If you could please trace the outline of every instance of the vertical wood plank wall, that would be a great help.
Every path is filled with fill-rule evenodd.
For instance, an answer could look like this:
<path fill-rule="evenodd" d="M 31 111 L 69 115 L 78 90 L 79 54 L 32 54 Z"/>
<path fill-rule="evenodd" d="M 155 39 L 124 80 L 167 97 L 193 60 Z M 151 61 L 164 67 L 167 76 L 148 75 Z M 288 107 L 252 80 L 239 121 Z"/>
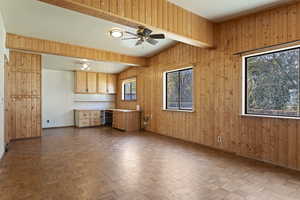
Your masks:
<path fill-rule="evenodd" d="M 5 68 L 5 75 L 6 83 L 5 90 L 6 106 L 5 119 L 6 133 L 8 141 L 18 139 L 37 137 L 41 136 L 41 56 L 39 55 L 10 51 L 10 59 Z"/>
<path fill-rule="evenodd" d="M 136 103 L 140 104 L 146 115 L 152 117 L 147 129 L 156 133 L 186 140 L 235 153 L 239 155 L 272 163 L 286 167 L 300 170 L 300 120 L 245 117 L 241 117 L 241 84 L 242 57 L 232 55 L 237 52 L 300 39 L 300 3 L 289 5 L 236 19 L 216 25 L 215 29 L 216 49 L 202 49 L 183 44 L 179 44 L 151 58 L 149 68 L 141 68 L 142 72 L 136 70 L 126 71 L 119 75 L 119 80 L 125 77 L 130 73 L 137 75 L 138 93 L 138 99 Z M 164 71 L 190 65 L 194 63 L 195 83 L 195 113 L 171 112 L 162 111 L 162 75 Z M 118 96 L 117 106 L 123 108 L 134 108 L 134 104 L 128 104 L 120 101 Z M 217 136 L 222 136 L 223 140 L 222 145 L 217 142 Z"/>
<path fill-rule="evenodd" d="M 137 102 L 141 102 L 143 97 L 143 95 L 139 95 L 139 94 L 143 94 L 143 82 L 144 84 L 143 78 L 144 76 L 143 71 L 144 73 L 143 67 L 131 67 L 129 68 L 118 75 L 117 86 L 117 93 L 116 102 L 118 106 L 118 108 L 123 109 L 136 109 Z M 127 79 L 132 78 L 133 78 L 136 77 L 137 79 L 137 101 L 123 101 L 122 98 L 122 82 Z"/>

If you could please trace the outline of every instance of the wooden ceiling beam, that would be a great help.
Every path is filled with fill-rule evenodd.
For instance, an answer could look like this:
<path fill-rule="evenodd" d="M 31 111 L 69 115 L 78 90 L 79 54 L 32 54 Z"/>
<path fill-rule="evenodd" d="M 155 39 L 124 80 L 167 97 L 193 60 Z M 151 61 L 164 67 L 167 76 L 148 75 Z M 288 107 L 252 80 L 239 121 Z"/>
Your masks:
<path fill-rule="evenodd" d="M 121 24 L 135 28 L 142 25 L 160 32 L 165 33 L 168 38 L 198 47 L 212 47 L 214 44 L 213 30 L 214 32 L 214 24 L 208 20 L 171 3 L 166 0 L 37 0 L 39 1 L 71 10 Z"/>
<path fill-rule="evenodd" d="M 99 49 L 85 47 L 69 44 L 53 41 L 46 40 L 35 38 L 22 36 L 14 34 L 8 33 L 7 32 L 6 47 L 10 49 L 20 50 L 41 53 L 71 57 L 99 61 L 120 63 L 125 64 L 139 66 L 145 66 L 147 62 L 147 59 L 142 57 L 136 57 L 124 55 Z"/>

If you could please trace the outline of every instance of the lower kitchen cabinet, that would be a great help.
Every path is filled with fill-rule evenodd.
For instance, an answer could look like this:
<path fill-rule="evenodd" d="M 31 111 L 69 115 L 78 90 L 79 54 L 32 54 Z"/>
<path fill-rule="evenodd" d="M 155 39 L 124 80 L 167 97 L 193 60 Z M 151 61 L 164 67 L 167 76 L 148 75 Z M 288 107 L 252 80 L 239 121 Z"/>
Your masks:
<path fill-rule="evenodd" d="M 113 122 L 112 127 L 118 129 L 126 131 L 136 131 L 140 130 L 140 112 L 138 111 L 129 111 L 125 110 L 125 111 L 115 109 L 117 110 L 113 110 Z"/>
<path fill-rule="evenodd" d="M 102 125 L 102 120 L 101 111 L 99 110 L 75 110 L 75 123 L 76 127 L 80 127 L 78 128 L 85 127 L 91 127 L 98 126 Z"/>

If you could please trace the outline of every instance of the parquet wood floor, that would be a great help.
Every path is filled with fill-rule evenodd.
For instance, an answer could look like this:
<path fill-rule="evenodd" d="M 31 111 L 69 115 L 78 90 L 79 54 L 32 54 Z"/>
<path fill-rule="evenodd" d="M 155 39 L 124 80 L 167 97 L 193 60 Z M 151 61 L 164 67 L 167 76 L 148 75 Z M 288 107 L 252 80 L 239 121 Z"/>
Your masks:
<path fill-rule="evenodd" d="M 77 129 L 69 128 L 44 130 L 44 136 L 40 139 L 36 139 L 13 142 L 10 146 L 10 150 L 0 162 L 0 200 L 132 200 L 300 200 L 300 174 L 295 172 L 252 160 L 245 159 L 229 154 L 217 151 L 186 142 L 150 133 L 141 132 L 135 133 L 126 133 L 104 127 L 100 128 Z"/>

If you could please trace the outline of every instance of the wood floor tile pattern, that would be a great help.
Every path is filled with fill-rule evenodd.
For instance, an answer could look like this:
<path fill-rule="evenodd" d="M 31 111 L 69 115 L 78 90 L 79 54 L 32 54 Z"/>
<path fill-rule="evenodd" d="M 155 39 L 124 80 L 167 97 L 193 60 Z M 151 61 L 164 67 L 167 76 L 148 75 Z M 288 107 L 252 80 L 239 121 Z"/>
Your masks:
<path fill-rule="evenodd" d="M 42 138 L 29 140 L 17 141 L 12 143 L 9 151 L 0 163 L 0 200 L 104 200 L 249 200 L 300 200 L 300 173 L 280 168 L 256 161 L 242 158 L 210 149 L 194 144 L 154 134 L 142 132 L 138 133 L 126 133 L 104 127 L 100 128 L 77 129 L 71 128 L 45 130 Z"/>

